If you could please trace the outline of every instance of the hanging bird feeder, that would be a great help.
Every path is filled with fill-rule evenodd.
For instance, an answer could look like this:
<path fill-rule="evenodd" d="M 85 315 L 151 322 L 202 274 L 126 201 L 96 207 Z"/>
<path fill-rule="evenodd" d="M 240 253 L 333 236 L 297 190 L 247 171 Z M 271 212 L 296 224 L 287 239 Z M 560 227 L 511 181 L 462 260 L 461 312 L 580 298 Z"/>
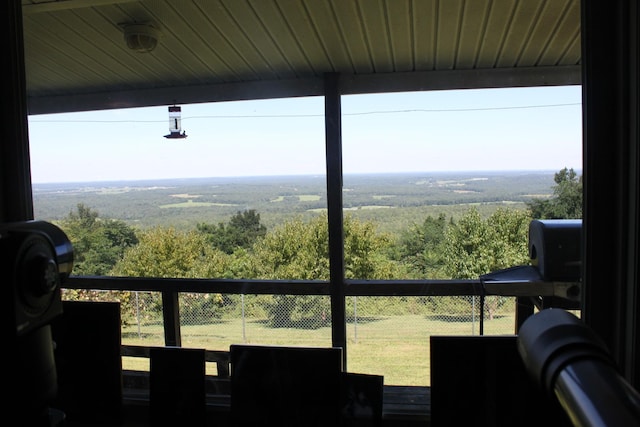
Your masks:
<path fill-rule="evenodd" d="M 168 106 L 169 118 L 169 128 L 170 132 L 168 135 L 164 135 L 165 138 L 172 139 L 181 139 L 187 137 L 186 132 L 182 130 L 181 125 L 181 106 Z"/>

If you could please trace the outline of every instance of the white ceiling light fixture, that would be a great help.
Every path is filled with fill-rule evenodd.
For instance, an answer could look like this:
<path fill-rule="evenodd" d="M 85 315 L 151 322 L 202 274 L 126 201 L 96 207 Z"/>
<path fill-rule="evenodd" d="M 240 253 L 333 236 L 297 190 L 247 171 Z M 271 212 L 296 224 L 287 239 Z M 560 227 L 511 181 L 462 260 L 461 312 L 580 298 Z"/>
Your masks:
<path fill-rule="evenodd" d="M 147 53 L 152 51 L 156 48 L 161 32 L 152 25 L 148 23 L 133 23 L 131 24 L 121 24 L 121 26 L 124 30 L 124 38 L 128 48 L 139 53 Z"/>

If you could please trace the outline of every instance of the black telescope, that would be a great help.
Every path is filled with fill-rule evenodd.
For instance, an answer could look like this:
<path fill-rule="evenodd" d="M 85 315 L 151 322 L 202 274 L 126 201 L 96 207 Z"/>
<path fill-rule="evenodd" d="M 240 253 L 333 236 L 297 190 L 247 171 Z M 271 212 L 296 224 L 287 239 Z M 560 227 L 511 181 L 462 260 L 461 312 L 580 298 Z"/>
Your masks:
<path fill-rule="evenodd" d="M 51 322 L 62 314 L 61 288 L 72 271 L 73 263 L 73 248 L 66 234 L 54 224 L 42 221 L 29 220 L 0 224 L 0 262 L 2 299 L 0 297 L 0 334 L 5 355 L 3 383 L 9 394 L 0 403 L 3 413 L 12 414 L 12 425 L 30 427 L 59 425 L 64 416 L 49 406 L 57 396 L 58 382 L 51 328 Z"/>
<path fill-rule="evenodd" d="M 574 315 L 564 309 L 550 308 L 541 311 L 528 318 L 520 328 L 517 341 L 517 348 L 527 370 L 537 384 L 547 393 L 555 396 L 573 424 L 581 427 L 640 426 L 640 393 L 631 386 L 619 372 L 605 345 L 592 329 Z"/>

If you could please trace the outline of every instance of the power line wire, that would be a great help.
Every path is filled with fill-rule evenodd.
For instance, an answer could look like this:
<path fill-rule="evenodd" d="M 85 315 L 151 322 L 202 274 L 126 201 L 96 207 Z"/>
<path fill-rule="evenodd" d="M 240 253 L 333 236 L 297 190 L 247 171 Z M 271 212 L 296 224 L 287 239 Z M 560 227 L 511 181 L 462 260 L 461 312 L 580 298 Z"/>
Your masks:
<path fill-rule="evenodd" d="M 534 105 L 516 106 L 494 107 L 463 108 L 445 109 L 415 109 L 393 110 L 384 110 L 350 113 L 344 113 L 343 116 L 354 116 L 384 114 L 419 113 L 465 112 L 489 111 L 508 110 L 543 108 L 551 108 L 573 106 L 581 106 L 581 103 L 566 103 L 562 104 L 552 104 Z M 259 118 L 298 118 L 323 117 L 325 114 L 279 114 L 275 115 L 210 115 L 183 117 L 181 121 L 196 119 L 236 119 Z M 33 123 L 156 123 L 165 122 L 165 119 L 161 120 L 66 120 L 32 120 Z"/>

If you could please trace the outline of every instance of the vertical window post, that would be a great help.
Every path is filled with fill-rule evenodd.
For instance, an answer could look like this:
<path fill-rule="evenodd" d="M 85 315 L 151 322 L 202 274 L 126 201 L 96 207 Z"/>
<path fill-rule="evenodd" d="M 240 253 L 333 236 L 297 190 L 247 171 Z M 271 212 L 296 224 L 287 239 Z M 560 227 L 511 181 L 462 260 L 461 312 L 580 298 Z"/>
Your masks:
<path fill-rule="evenodd" d="M 174 346 L 181 347 L 180 317 L 179 314 L 179 305 L 178 292 L 170 291 L 162 291 L 162 306 L 165 340 L 165 346 Z"/>
<path fill-rule="evenodd" d="M 6 77 L 2 78 L 3 108 L 2 119 L 3 138 L 0 144 L 0 221 L 4 222 L 28 220 L 34 218 L 31 183 L 29 145 L 28 136 L 28 121 L 24 51 L 22 11 L 21 2 L 12 0 L 2 4 L 2 10 L 0 14 L 3 31 L 1 39 L 4 54 L 6 58 L 1 65 Z"/>
<path fill-rule="evenodd" d="M 330 287 L 332 335 L 332 346 L 343 348 L 343 368 L 347 370 L 346 355 L 347 351 L 346 346 L 345 285 L 343 212 L 342 189 L 342 150 L 341 127 L 341 103 L 338 73 L 327 73 L 324 78 L 325 100 L 326 166 L 329 252 L 330 272 Z"/>

